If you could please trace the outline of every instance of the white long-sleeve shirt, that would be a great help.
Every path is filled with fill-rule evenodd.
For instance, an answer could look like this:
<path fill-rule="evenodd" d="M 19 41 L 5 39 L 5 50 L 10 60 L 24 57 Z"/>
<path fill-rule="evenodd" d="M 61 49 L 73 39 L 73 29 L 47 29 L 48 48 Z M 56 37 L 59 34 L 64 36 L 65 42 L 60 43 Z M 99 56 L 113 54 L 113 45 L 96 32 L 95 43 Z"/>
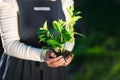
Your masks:
<path fill-rule="evenodd" d="M 20 39 L 18 31 L 18 18 L 17 14 L 19 14 L 19 10 L 18 7 L 16 0 L 3 0 L 0 4 L 0 25 L 1 37 L 3 45 L 4 51 L 7 55 L 16 57 L 17 58 L 28 60 L 30 60 L 42 62 L 44 61 L 44 56 L 47 50 L 42 49 L 33 47 L 20 42 Z M 66 14 L 68 14 L 66 10 L 66 8 L 72 5 L 73 5 L 73 0 L 62 0 L 62 4 L 64 13 L 65 13 L 66 19 L 69 19 L 69 16 Z M 67 43 L 66 45 L 66 49 L 70 51 L 73 49 L 74 43 L 74 42 L 72 43 Z"/>

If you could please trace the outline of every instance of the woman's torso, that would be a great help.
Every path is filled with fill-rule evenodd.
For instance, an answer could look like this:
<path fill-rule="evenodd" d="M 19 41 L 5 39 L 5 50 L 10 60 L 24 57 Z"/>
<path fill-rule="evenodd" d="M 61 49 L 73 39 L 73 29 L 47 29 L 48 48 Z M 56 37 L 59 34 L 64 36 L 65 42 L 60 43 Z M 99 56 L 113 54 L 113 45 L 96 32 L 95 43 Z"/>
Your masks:
<path fill-rule="evenodd" d="M 37 31 L 38 31 L 40 27 L 42 27 L 45 21 L 47 20 L 48 24 L 48 28 L 51 29 L 52 27 L 52 21 L 56 20 L 61 19 L 65 20 L 65 18 L 62 8 L 61 0 L 52 1 L 50 0 L 17 0 L 18 5 L 19 9 L 19 21 L 18 19 L 19 23 L 19 27 L 20 41 L 28 45 L 30 45 L 36 47 L 41 47 L 46 44 L 42 43 L 39 43 L 39 41 Z"/>

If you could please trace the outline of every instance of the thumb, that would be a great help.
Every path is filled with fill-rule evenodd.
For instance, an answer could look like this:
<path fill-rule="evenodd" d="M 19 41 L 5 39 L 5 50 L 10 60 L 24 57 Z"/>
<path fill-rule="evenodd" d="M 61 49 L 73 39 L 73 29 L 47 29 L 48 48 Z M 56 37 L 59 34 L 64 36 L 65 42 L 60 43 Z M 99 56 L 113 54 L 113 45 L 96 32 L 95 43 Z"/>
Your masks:
<path fill-rule="evenodd" d="M 57 57 L 55 53 L 53 52 L 49 55 L 52 57 Z"/>
<path fill-rule="evenodd" d="M 48 58 L 57 57 L 55 53 L 51 50 L 48 50 L 46 56 Z"/>

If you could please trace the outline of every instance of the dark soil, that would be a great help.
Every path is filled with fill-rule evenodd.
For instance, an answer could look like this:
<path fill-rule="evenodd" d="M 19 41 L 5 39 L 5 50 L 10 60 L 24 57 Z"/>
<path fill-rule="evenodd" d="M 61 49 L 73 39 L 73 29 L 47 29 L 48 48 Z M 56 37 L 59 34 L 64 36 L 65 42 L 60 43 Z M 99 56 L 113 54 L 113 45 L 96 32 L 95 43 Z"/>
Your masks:
<path fill-rule="evenodd" d="M 55 52 L 57 56 L 63 56 L 64 59 L 67 59 L 68 57 L 72 57 L 72 55 L 73 53 L 67 50 L 65 50 L 65 51 L 61 53 L 62 52 L 56 53 L 58 52 Z"/>

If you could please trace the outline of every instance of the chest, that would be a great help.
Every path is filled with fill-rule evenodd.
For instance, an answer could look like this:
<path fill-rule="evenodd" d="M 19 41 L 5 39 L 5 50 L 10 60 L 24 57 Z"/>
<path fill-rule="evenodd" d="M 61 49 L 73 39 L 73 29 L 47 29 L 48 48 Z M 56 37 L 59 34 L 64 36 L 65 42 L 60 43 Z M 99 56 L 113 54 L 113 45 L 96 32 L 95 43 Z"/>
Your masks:
<path fill-rule="evenodd" d="M 66 20 L 65 19 L 64 13 L 62 9 L 62 5 L 61 0 L 52 1 L 50 0 L 17 0 L 18 5 L 19 9 L 19 21 L 18 19 L 19 27 L 19 33 L 21 42 L 28 43 L 26 44 L 33 45 L 37 45 L 39 41 L 38 38 L 37 32 L 40 27 L 44 25 L 43 24 L 47 19 L 49 29 L 52 29 L 52 21 L 60 19 Z"/>

